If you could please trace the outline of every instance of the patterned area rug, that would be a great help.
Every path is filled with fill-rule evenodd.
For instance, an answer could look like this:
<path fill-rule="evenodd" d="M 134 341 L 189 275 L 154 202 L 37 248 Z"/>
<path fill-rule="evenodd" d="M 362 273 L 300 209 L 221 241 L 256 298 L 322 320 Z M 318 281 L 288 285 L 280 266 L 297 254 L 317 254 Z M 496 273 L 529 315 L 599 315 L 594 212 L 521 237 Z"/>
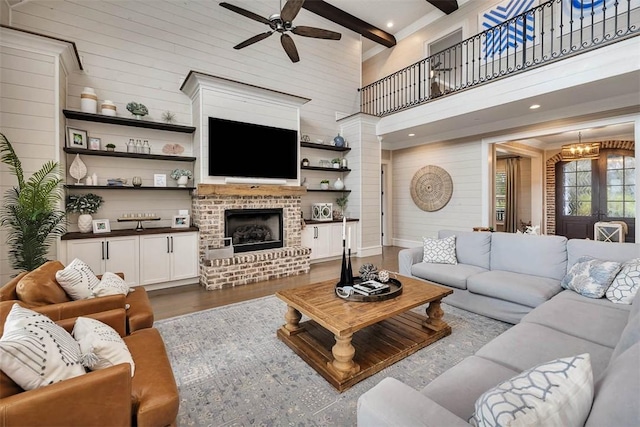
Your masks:
<path fill-rule="evenodd" d="M 419 390 L 444 371 L 475 352 L 483 345 L 510 327 L 510 325 L 443 304 L 445 319 L 452 327 L 451 335 L 427 347 L 357 384 L 343 393 L 339 393 L 290 349 L 276 337 L 276 331 L 284 322 L 285 304 L 274 296 L 263 298 L 158 321 L 154 324 L 163 336 L 179 389 L 181 400 L 177 426 L 356 426 L 356 403 L 359 396 L 387 376 L 394 377 Z M 414 310 L 424 314 L 426 305 Z"/>

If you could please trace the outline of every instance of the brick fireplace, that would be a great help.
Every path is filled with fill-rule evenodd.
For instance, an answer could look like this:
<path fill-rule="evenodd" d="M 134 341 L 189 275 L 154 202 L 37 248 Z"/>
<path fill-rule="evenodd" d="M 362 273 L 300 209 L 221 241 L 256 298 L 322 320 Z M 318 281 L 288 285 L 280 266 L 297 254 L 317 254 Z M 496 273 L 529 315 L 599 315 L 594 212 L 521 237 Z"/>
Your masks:
<path fill-rule="evenodd" d="M 194 223 L 200 230 L 199 256 L 200 260 L 200 284 L 208 290 L 218 289 L 300 274 L 308 273 L 310 268 L 310 249 L 301 247 L 301 196 L 306 190 L 302 187 L 294 186 L 260 185 L 200 184 L 192 200 L 192 208 Z M 237 215 L 246 210 L 248 217 L 258 212 L 281 212 L 282 232 L 276 239 L 281 241 L 281 247 L 253 250 L 234 253 L 231 258 L 206 259 L 207 249 L 221 247 L 226 233 L 225 217 L 229 217 L 230 212 Z"/>

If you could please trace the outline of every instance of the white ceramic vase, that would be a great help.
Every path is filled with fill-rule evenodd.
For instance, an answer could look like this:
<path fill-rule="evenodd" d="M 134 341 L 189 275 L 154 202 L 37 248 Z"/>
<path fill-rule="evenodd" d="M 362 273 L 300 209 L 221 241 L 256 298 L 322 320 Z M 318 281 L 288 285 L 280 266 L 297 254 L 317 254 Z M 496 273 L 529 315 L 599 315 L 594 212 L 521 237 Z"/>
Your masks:
<path fill-rule="evenodd" d="M 186 185 L 188 181 L 188 176 L 180 176 L 177 180 L 178 187 L 186 187 Z"/>
<path fill-rule="evenodd" d="M 344 189 L 344 185 L 343 181 L 339 178 L 334 182 L 333 187 L 335 188 L 333 189 L 340 190 Z"/>
<path fill-rule="evenodd" d="M 87 233 L 92 231 L 92 221 L 93 219 L 91 214 L 81 214 L 78 218 L 78 225 L 79 231 L 83 233 Z"/>

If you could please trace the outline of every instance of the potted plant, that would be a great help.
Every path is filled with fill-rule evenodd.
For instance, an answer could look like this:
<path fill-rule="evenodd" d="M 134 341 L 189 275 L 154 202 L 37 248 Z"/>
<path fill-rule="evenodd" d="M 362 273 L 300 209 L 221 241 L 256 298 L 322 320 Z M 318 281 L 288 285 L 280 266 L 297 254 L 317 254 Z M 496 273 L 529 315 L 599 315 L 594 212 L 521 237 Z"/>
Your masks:
<path fill-rule="evenodd" d="M 327 190 L 329 187 L 329 181 L 328 179 L 324 179 L 320 181 L 320 188 L 324 190 Z"/>
<path fill-rule="evenodd" d="M 80 232 L 85 233 L 92 231 L 92 220 L 93 222 L 92 214 L 96 213 L 102 204 L 104 199 L 101 196 L 91 193 L 81 195 L 69 195 L 67 198 L 66 208 L 67 212 L 76 213 L 80 213 L 78 220 L 78 225 Z"/>
<path fill-rule="evenodd" d="M 336 204 L 340 207 L 343 218 L 345 215 L 345 210 L 348 203 L 348 199 L 349 195 L 347 193 L 346 195 L 336 198 Z"/>
<path fill-rule="evenodd" d="M 107 151 L 114 151 L 116 146 L 114 145 L 116 144 L 109 143 L 105 145 Z"/>
<path fill-rule="evenodd" d="M 341 166 L 341 159 L 339 158 L 335 158 L 331 160 L 332 166 L 334 168 L 339 169 Z"/>
<path fill-rule="evenodd" d="M 0 225 L 7 230 L 5 243 L 9 246 L 9 258 L 12 268 L 19 271 L 31 271 L 48 261 L 47 256 L 48 251 L 55 238 L 65 233 L 65 212 L 56 208 L 62 197 L 61 179 L 58 162 L 48 161 L 27 180 L 25 180 L 21 163 L 12 146 L 5 136 L 0 132 L 0 161 L 8 166 L 9 171 L 17 178 L 17 185 L 7 190 L 4 197 L 3 205 L 0 211 Z"/>
<path fill-rule="evenodd" d="M 177 181 L 178 187 L 186 187 L 188 180 L 192 178 L 192 173 L 190 170 L 186 169 L 175 169 L 171 172 L 170 176 Z"/>

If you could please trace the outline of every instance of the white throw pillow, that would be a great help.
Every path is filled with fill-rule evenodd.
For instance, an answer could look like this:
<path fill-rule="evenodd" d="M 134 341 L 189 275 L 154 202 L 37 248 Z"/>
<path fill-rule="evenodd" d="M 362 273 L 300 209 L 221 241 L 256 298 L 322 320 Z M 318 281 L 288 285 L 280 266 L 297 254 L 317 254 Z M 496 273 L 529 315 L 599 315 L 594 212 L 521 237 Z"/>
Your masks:
<path fill-rule="evenodd" d="M 562 358 L 533 367 L 487 391 L 480 396 L 475 403 L 475 412 L 470 422 L 478 427 L 497 426 L 529 426 L 562 427 L 583 426 L 589 414 L 594 394 L 593 374 L 589 354 L 585 353 L 578 356 Z"/>
<path fill-rule="evenodd" d="M 94 287 L 92 291 L 92 297 L 98 297 L 102 296 L 122 294 L 126 296 L 129 292 L 129 287 L 125 281 L 121 277 L 114 273 L 110 272 L 105 272 L 100 280 L 99 284 Z"/>
<path fill-rule="evenodd" d="M 573 290 L 586 297 L 598 299 L 603 297 L 622 266 L 620 263 L 613 261 L 605 261 L 588 256 L 584 256 L 579 258 L 562 280 L 561 283 L 562 288 Z"/>
<path fill-rule="evenodd" d="M 423 238 L 423 248 L 424 246 L 423 262 L 430 263 L 457 264 L 456 249 L 455 243 L 457 238 L 454 235 L 441 239 Z"/>
<path fill-rule="evenodd" d="M 129 363 L 131 366 L 131 375 L 134 376 L 135 365 L 127 345 L 117 332 L 110 326 L 104 323 L 94 319 L 83 317 L 77 317 L 72 334 L 79 344 L 84 365 L 91 370 L 97 370 L 107 368 L 122 363 Z"/>
<path fill-rule="evenodd" d="M 606 292 L 606 297 L 614 303 L 625 304 L 631 304 L 633 299 L 640 288 L 640 258 L 637 258 L 624 262 L 621 269 Z"/>
<path fill-rule="evenodd" d="M 31 390 L 60 381 L 82 375 L 86 372 L 80 361 L 81 355 L 79 345 L 69 333 L 46 316 L 22 307 L 16 303 L 12 308 L 6 319 L 3 334 L 0 340 L 0 369 L 24 390 Z"/>
<path fill-rule="evenodd" d="M 76 257 L 72 262 L 63 269 L 56 272 L 56 280 L 69 296 L 74 300 L 78 300 L 90 298 L 93 288 L 98 285 L 100 281 L 88 265 Z"/>

